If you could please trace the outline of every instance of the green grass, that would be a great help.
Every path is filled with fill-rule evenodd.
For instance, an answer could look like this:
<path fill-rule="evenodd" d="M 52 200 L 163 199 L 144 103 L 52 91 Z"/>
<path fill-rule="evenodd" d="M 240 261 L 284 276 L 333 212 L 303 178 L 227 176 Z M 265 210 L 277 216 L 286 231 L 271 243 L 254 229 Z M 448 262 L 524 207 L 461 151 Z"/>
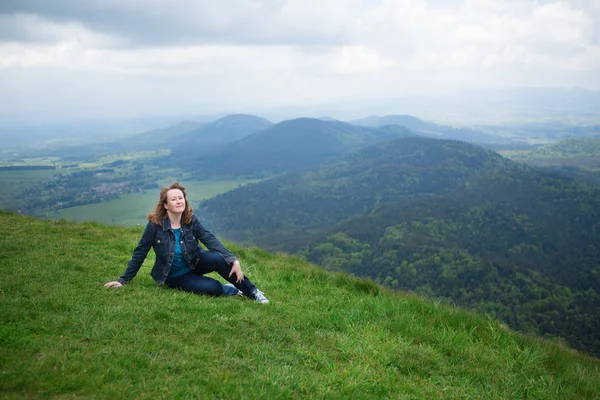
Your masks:
<path fill-rule="evenodd" d="M 45 213 L 44 217 L 55 219 L 64 219 L 81 222 L 98 222 L 111 225 L 126 226 L 145 225 L 147 213 L 153 209 L 158 199 L 157 190 L 149 190 L 144 192 L 139 192 L 123 195 L 116 199 L 99 203 L 62 209 Z M 188 198 L 193 208 L 197 208 L 201 201 L 253 181 L 249 180 L 229 180 L 225 181 L 184 181 Z M 160 185 L 167 185 L 177 179 L 161 181 Z"/>
<path fill-rule="evenodd" d="M 104 289 L 103 284 L 118 277 L 123 271 L 142 230 L 37 219 L 0 212 L 0 222 L 5 229 L 0 242 L 0 397 L 11 399 L 48 398 L 60 399 L 131 398 L 282 399 L 292 398 L 525 399 L 600 399 L 600 361 L 556 344 L 512 332 L 498 322 L 408 294 L 393 293 L 370 282 L 342 274 L 327 273 L 296 258 L 228 244 L 231 250 L 240 257 L 244 270 L 267 295 L 272 303 L 264 306 L 242 298 L 210 298 L 157 287 L 149 275 L 153 257 L 149 258 L 134 281 L 122 289 Z"/>

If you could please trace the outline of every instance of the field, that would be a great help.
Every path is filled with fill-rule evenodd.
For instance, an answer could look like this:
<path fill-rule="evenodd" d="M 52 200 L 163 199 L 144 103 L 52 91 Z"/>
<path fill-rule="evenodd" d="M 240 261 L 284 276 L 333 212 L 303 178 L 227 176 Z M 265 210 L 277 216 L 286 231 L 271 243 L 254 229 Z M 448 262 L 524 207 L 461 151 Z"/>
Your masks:
<path fill-rule="evenodd" d="M 75 221 L 94 221 L 109 225 L 130 226 L 146 223 L 146 214 L 152 211 L 158 199 L 158 189 L 150 190 L 142 192 L 123 195 L 120 198 L 105 202 L 47 212 L 44 216 L 53 219 L 58 219 L 62 218 Z M 182 182 L 186 188 L 189 201 L 193 208 L 197 208 L 200 201 L 254 181 L 242 180 L 230 180 L 226 181 L 188 181 Z M 162 179 L 159 185 L 166 185 L 174 180 L 166 180 Z"/>
<path fill-rule="evenodd" d="M 193 208 L 197 208 L 201 201 L 232 189 L 259 180 L 200 180 L 196 171 L 183 171 L 179 169 L 158 167 L 152 161 L 168 154 L 169 150 L 136 151 L 106 155 L 93 160 L 65 160 L 59 157 L 16 158 L 8 153 L 0 156 L 0 173 L 0 210 L 15 210 L 31 215 L 53 219 L 64 219 L 76 221 L 95 221 L 109 225 L 132 226 L 145 223 L 145 215 L 152 210 L 158 198 L 158 189 L 140 189 L 155 184 L 162 187 L 178 180 L 186 186 L 189 200 Z M 34 166 L 57 166 L 55 169 L 12 169 L 9 167 L 32 167 Z M 112 192 L 92 190 L 104 184 L 115 185 Z M 70 178 L 82 173 L 92 174 L 82 178 Z M 81 201 L 76 199 L 81 196 L 86 196 Z M 118 186 L 118 182 L 123 182 L 124 187 Z M 96 174 L 92 171 L 105 169 Z M 36 190 L 43 185 L 45 190 Z M 136 191 L 129 193 L 134 187 Z"/>
<path fill-rule="evenodd" d="M 240 259 L 245 272 L 265 292 L 271 303 L 263 305 L 238 296 L 227 298 L 205 297 L 159 287 L 149 276 L 153 253 L 132 283 L 121 289 L 104 289 L 103 284 L 121 275 L 142 229 L 42 220 L 0 212 L 0 223 L 8 229 L 0 238 L 0 381 L 0 399 L 294 399 L 600 399 L 600 361 L 557 344 L 513 332 L 495 320 L 404 293 L 394 293 L 370 282 L 342 274 L 331 274 L 293 257 L 227 244 Z"/>
<path fill-rule="evenodd" d="M 46 179 L 56 174 L 57 170 L 50 169 L 40 170 L 4 170 L 0 168 L 0 204 L 3 208 L 7 209 L 15 207 L 19 208 L 19 202 L 23 200 L 18 198 L 18 193 L 23 190 L 35 187 L 41 180 Z"/>

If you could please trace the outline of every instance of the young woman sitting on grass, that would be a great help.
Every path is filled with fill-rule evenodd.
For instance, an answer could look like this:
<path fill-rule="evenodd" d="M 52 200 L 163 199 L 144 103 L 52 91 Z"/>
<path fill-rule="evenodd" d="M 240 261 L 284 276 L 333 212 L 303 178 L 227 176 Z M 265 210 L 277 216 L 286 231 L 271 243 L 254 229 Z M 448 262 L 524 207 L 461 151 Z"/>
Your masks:
<path fill-rule="evenodd" d="M 193 212 L 186 197 L 185 188 L 177 182 L 160 190 L 160 198 L 153 212 L 148 215 L 148 223 L 143 234 L 123 275 L 116 281 L 106 283 L 104 287 L 120 287 L 128 283 L 137 274 L 152 246 L 157 257 L 150 275 L 158 284 L 199 294 L 218 296 L 230 296 L 242 294 L 253 300 L 262 303 L 270 302 L 242 272 L 239 261 L 212 233 L 205 229 Z M 203 275 L 216 271 L 231 284 L 224 285 L 219 281 Z M 207 247 L 208 251 L 200 248 L 198 240 Z"/>

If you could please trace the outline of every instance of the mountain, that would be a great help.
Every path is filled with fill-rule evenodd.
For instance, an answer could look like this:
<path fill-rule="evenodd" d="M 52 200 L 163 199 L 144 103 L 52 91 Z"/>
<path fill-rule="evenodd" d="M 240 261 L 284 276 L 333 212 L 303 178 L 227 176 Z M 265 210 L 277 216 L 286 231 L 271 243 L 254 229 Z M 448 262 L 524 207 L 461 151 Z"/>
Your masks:
<path fill-rule="evenodd" d="M 444 126 L 429 122 L 424 121 L 416 117 L 409 115 L 388 115 L 386 116 L 372 116 L 357 120 L 350 121 L 350 123 L 358 126 L 377 127 L 387 125 L 400 125 L 420 134 L 434 137 L 442 139 L 451 139 L 464 141 L 481 144 L 510 144 L 512 141 L 504 137 L 494 135 L 469 128 L 454 128 L 450 126 Z"/>
<path fill-rule="evenodd" d="M 515 161 L 537 166 L 547 172 L 594 184 L 600 184 L 600 138 L 574 138 L 564 139 L 559 142 L 526 150 L 512 151 L 499 151 L 500 154 Z"/>
<path fill-rule="evenodd" d="M 403 126 L 414 131 L 436 132 L 441 129 L 451 127 L 442 127 L 436 124 L 424 121 L 416 117 L 409 115 L 388 115 L 384 116 L 370 116 L 362 119 L 350 121 L 348 122 L 355 125 L 371 127 L 376 127 L 384 125 L 399 125 Z"/>
<path fill-rule="evenodd" d="M 178 158 L 184 158 L 195 159 L 200 155 L 208 154 L 220 150 L 225 146 L 245 137 L 255 132 L 268 128 L 272 123 L 262 118 L 256 116 L 244 114 L 230 114 L 199 128 L 182 135 L 171 143 L 172 154 L 177 154 Z"/>
<path fill-rule="evenodd" d="M 539 166 L 570 166 L 587 168 L 592 169 L 600 169 L 600 138 L 568 138 L 558 142 L 528 150 L 514 151 L 509 151 L 502 153 L 507 157 L 513 160 Z"/>
<path fill-rule="evenodd" d="M 341 160 L 305 171 L 286 175 L 229 192 L 202 203 L 199 214 L 227 237 L 272 249 L 297 253 L 328 268 L 371 277 L 396 288 L 415 290 L 472 308 L 494 313 L 512 326 L 523 331 L 564 337 L 574 346 L 596 355 L 600 354 L 600 313 L 600 272 L 597 261 L 600 257 L 600 224 L 596 210 L 600 210 L 600 191 L 598 187 L 547 173 L 510 161 L 493 152 L 467 143 L 416 137 L 368 147 Z"/>
<path fill-rule="evenodd" d="M 76 118 L 72 116 L 67 120 L 60 122 L 52 118 L 48 119 L 24 115 L 13 119 L 7 119 L 0 115 L 0 148 L 17 147 L 17 146 L 25 148 L 36 147 L 46 151 L 51 151 L 60 147 L 116 142 L 140 132 L 144 132 L 154 129 L 158 126 L 172 126 L 183 120 L 191 118 L 196 121 L 208 117 L 196 116 L 152 116 L 126 117 L 120 118 L 103 116 L 91 118 Z"/>
<path fill-rule="evenodd" d="M 535 334 L 563 337 L 571 346 L 600 356 L 600 268 L 597 262 L 600 257 L 600 226 L 595 209 L 600 209 L 600 200 L 597 189 L 575 183 L 567 186 L 562 179 L 553 179 L 539 174 L 540 183 L 534 179 L 515 174 L 503 184 L 491 174 L 470 181 L 469 187 L 448 195 L 384 205 L 373 209 L 366 215 L 343 222 L 318 234 L 286 243 L 289 249 L 301 246 L 296 251 L 308 259 L 329 269 L 350 272 L 360 276 L 367 276 L 397 289 L 411 290 L 496 316 L 515 329 Z"/>
<path fill-rule="evenodd" d="M 204 171 L 211 171 L 213 175 L 228 174 L 238 177 L 242 175 L 260 177 L 277 174 L 307 167 L 348 154 L 355 150 L 368 145 L 407 136 L 415 135 L 404 127 L 394 126 L 385 126 L 377 128 L 365 128 L 338 121 L 326 121 L 310 118 L 300 118 L 281 122 L 228 145 L 223 151 L 199 159 L 200 168 Z"/>
<path fill-rule="evenodd" d="M 410 137 L 367 147 L 344 158 L 303 171 L 288 174 L 233 190 L 203 203 L 201 212 L 217 229 L 233 239 L 242 241 L 249 240 L 253 243 L 272 248 L 287 238 L 324 228 L 350 217 L 366 213 L 377 205 L 415 197 L 425 197 L 449 192 L 465 185 L 472 175 L 488 170 L 494 170 L 512 163 L 494 152 L 458 141 L 447 141 L 418 137 Z M 244 214 L 243 220 L 236 216 Z M 236 215 L 230 213 L 233 208 Z"/>
<path fill-rule="evenodd" d="M 48 156 L 61 157 L 65 160 L 76 160 L 80 161 L 85 160 L 90 162 L 95 161 L 106 155 L 117 153 L 124 153 L 132 151 L 149 150 L 161 150 L 167 148 L 171 142 L 180 136 L 200 128 L 204 124 L 193 121 L 183 121 L 176 124 L 168 126 L 164 128 L 155 129 L 132 135 L 103 142 L 75 145 L 71 145 L 65 144 L 57 145 L 52 148 L 34 149 L 21 150 L 22 157 L 44 157 Z"/>
<path fill-rule="evenodd" d="M 177 124 L 169 126 L 165 128 L 156 129 L 131 136 L 121 141 L 122 144 L 129 145 L 136 145 L 143 148 L 148 147 L 159 147 L 163 148 L 168 146 L 171 141 L 176 139 L 180 136 L 193 131 L 200 129 L 206 125 L 205 123 L 201 123 L 194 121 L 183 121 Z"/>
<path fill-rule="evenodd" d="M 194 398 L 207 399 L 326 398 L 480 398 L 599 399 L 600 361 L 573 350 L 560 343 L 518 334 L 496 320 L 405 293 L 392 292 L 373 283 L 344 274 L 323 271 L 296 258 L 226 243 L 241 260 L 242 267 L 268 296 L 272 303 L 264 306 L 240 297 L 220 298 L 201 296 L 157 287 L 145 265 L 131 284 L 119 289 L 105 289 L 102 284 L 121 275 L 142 228 L 124 228 L 35 219 L 13 214 L 0 213 L 0 221 L 6 230 L 0 239 L 1 248 L 0 325 L 0 390 L 4 398 Z"/>

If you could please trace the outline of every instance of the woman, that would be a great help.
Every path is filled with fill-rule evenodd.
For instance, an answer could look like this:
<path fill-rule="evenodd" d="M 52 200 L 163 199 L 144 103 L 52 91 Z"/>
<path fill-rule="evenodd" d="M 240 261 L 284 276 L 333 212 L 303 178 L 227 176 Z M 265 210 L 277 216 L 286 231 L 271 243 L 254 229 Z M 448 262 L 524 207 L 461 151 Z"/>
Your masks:
<path fill-rule="evenodd" d="M 149 221 L 142 236 L 124 273 L 117 281 L 106 283 L 104 287 L 120 287 L 127 284 L 137 273 L 152 246 L 157 257 L 150 275 L 158 284 L 194 293 L 218 296 L 227 296 L 242 294 L 260 303 L 269 303 L 267 299 L 248 278 L 243 275 L 239 261 L 215 236 L 203 227 L 187 201 L 185 188 L 177 182 L 160 190 L 160 198 L 153 212 L 147 215 Z M 231 284 L 224 285 L 214 279 L 203 275 L 215 271 Z M 209 251 L 201 250 L 198 240 L 207 247 Z"/>

